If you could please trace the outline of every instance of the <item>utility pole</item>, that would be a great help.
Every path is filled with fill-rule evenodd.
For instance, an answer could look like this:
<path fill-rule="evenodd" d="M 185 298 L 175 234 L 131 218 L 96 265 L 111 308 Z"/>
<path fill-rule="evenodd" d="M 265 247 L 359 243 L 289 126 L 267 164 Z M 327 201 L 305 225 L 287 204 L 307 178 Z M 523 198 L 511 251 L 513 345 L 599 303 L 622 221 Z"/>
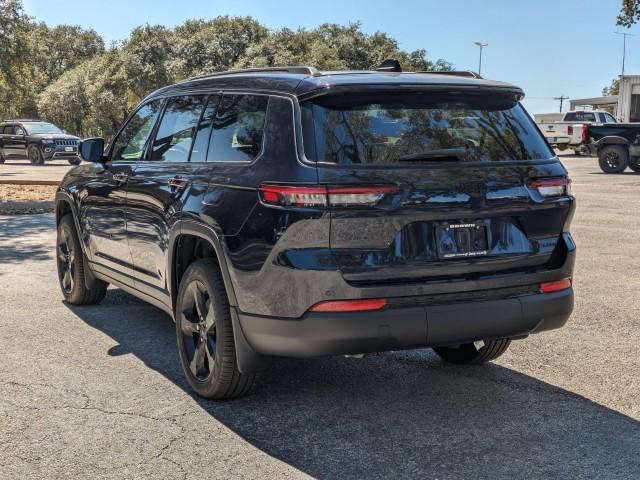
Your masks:
<path fill-rule="evenodd" d="M 623 48 L 622 67 L 622 71 L 621 75 L 624 76 L 625 70 L 626 47 L 626 40 L 627 36 L 636 36 L 636 35 L 625 32 L 614 32 L 615 34 L 622 35 L 623 37 Z"/>
<path fill-rule="evenodd" d="M 488 46 L 488 43 L 483 43 L 479 41 L 477 41 L 473 43 L 479 47 L 479 60 L 478 75 L 481 75 L 482 59 L 482 52 L 484 47 Z"/>
<path fill-rule="evenodd" d="M 569 97 L 562 95 L 558 97 L 554 97 L 554 100 L 559 100 L 560 104 L 560 110 L 559 108 L 560 113 L 562 113 L 563 103 L 564 100 L 568 100 L 569 98 Z"/>

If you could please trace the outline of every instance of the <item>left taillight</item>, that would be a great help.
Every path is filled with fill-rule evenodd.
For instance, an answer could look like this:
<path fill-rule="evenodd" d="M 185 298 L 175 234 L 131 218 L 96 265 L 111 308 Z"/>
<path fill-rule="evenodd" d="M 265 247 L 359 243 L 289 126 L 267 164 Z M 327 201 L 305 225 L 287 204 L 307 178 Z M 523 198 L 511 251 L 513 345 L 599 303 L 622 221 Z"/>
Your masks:
<path fill-rule="evenodd" d="M 528 183 L 528 187 L 531 189 L 535 189 L 542 197 L 556 197 L 570 195 L 571 191 L 570 186 L 572 181 L 568 178 L 553 178 L 551 179 L 539 179 L 533 180 Z"/>
<path fill-rule="evenodd" d="M 264 184 L 259 187 L 260 198 L 263 204 L 280 207 L 314 208 L 321 207 L 342 207 L 375 206 L 387 195 L 398 193 L 398 188 L 393 186 L 299 186 Z"/>

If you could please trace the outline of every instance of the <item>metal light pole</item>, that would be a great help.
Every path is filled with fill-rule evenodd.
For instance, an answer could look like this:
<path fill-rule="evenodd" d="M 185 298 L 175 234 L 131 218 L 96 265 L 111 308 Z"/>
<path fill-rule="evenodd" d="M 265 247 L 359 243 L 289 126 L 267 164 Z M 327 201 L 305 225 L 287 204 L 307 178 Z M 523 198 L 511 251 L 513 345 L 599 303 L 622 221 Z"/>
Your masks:
<path fill-rule="evenodd" d="M 636 35 L 624 32 L 614 32 L 615 34 L 622 35 L 623 37 L 623 51 L 622 66 L 622 70 L 621 75 L 624 76 L 625 67 L 626 49 L 626 40 L 627 36 L 636 36 Z"/>
<path fill-rule="evenodd" d="M 482 52 L 484 47 L 488 46 L 488 43 L 483 43 L 479 41 L 477 41 L 473 43 L 479 47 L 479 62 L 478 75 L 481 75 L 482 59 Z"/>

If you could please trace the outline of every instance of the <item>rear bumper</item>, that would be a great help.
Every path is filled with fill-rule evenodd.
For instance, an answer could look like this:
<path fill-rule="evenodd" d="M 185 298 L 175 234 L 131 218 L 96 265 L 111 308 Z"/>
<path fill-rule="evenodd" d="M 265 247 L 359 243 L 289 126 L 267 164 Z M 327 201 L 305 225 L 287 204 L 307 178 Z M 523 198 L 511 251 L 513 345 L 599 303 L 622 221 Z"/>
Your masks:
<path fill-rule="evenodd" d="M 250 347 L 258 354 L 291 357 L 313 357 L 327 355 L 363 353 L 456 344 L 496 338 L 519 337 L 561 327 L 565 324 L 573 309 L 573 289 L 548 294 L 533 294 L 509 298 L 454 303 L 393 306 L 377 312 L 345 313 L 308 313 L 299 319 L 289 319 L 251 315 L 238 312 L 239 325 Z"/>

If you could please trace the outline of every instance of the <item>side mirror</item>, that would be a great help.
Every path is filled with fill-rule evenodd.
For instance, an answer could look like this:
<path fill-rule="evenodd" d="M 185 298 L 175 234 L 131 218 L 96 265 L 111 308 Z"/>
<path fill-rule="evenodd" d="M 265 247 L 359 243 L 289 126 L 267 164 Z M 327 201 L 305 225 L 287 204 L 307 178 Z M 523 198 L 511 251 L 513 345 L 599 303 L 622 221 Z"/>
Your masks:
<path fill-rule="evenodd" d="M 81 141 L 79 149 L 81 159 L 85 161 L 97 163 L 102 163 L 104 158 L 104 145 L 105 143 L 103 138 L 95 137 L 97 138 L 89 138 Z"/>

